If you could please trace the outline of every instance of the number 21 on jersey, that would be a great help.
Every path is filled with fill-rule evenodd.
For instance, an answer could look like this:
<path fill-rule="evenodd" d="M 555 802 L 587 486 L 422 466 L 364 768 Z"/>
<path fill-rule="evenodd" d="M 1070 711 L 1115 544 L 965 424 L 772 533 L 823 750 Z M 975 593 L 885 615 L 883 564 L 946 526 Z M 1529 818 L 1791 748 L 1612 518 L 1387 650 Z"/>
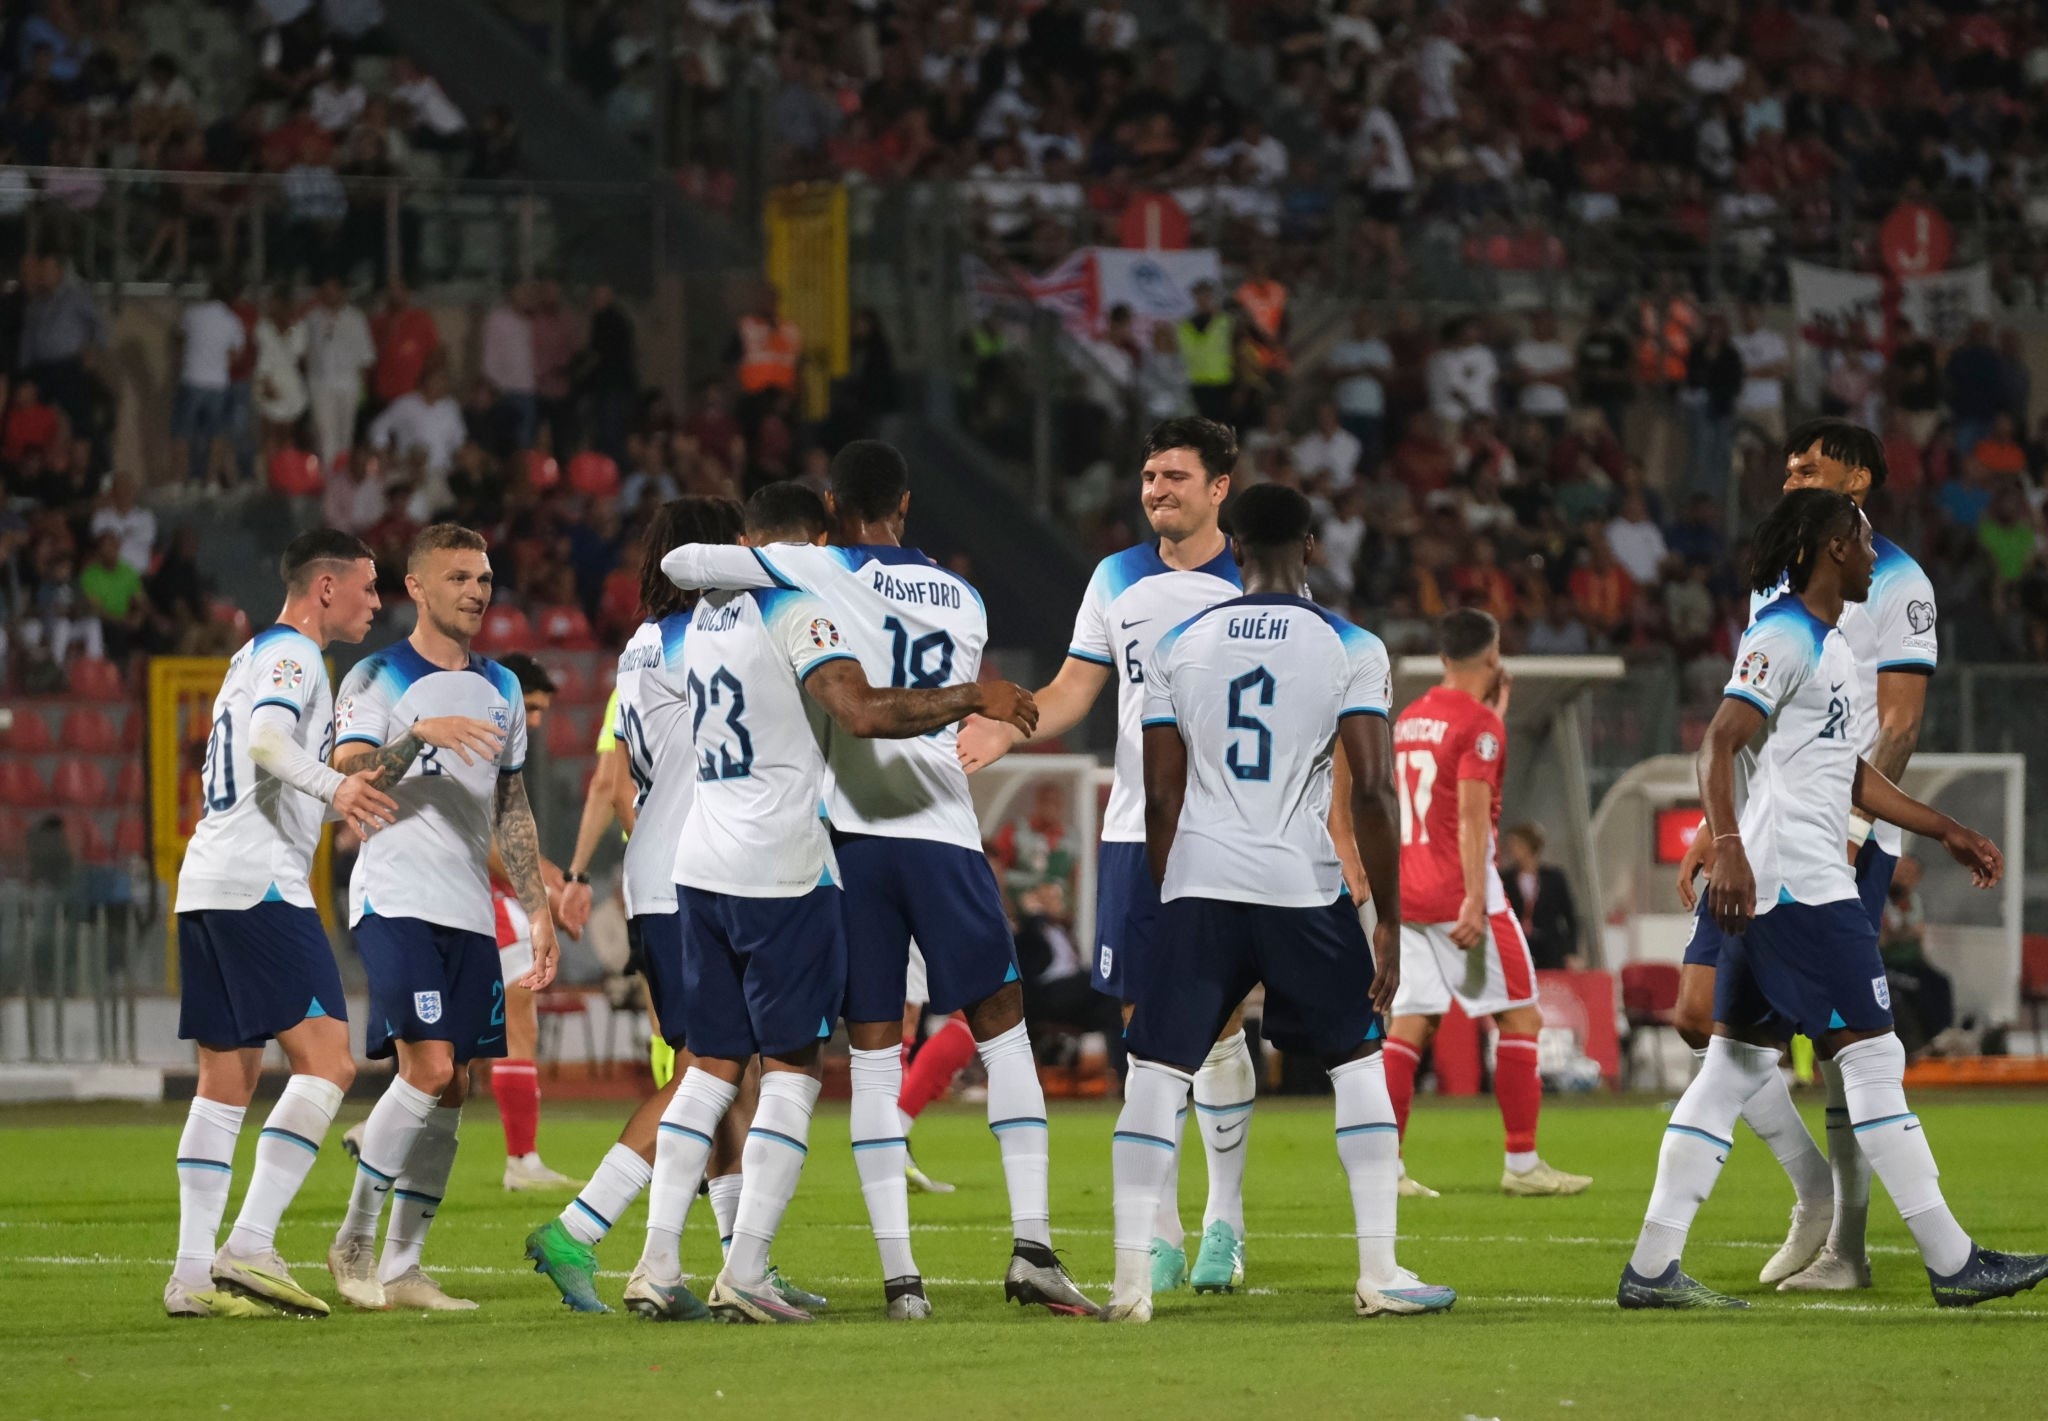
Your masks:
<path fill-rule="evenodd" d="M 1438 771 L 1437 758 L 1433 752 L 1421 750 L 1403 750 L 1395 754 L 1402 845 L 1430 842 L 1427 821 Z"/>

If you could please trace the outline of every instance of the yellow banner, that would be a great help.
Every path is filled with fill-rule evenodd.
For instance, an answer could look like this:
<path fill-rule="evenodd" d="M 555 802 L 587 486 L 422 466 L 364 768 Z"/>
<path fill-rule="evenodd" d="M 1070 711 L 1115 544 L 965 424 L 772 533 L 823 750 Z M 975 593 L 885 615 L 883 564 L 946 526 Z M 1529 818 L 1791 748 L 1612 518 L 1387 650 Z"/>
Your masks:
<path fill-rule="evenodd" d="M 151 850 L 154 873 L 172 896 L 185 849 L 204 810 L 202 773 L 213 731 L 213 706 L 230 663 L 227 657 L 155 657 L 149 661 L 147 762 L 153 836 Z M 331 834 L 324 831 L 311 868 L 313 895 L 324 922 L 331 928 Z M 167 982 L 174 993 L 178 986 L 175 913 L 167 915 Z"/>
<path fill-rule="evenodd" d="M 802 385 L 806 418 L 822 418 L 829 409 L 831 380 L 846 375 L 849 365 L 850 319 L 847 194 L 842 185 L 798 184 L 773 190 L 766 203 L 767 277 L 780 293 L 782 313 L 799 326 L 804 342 Z"/>

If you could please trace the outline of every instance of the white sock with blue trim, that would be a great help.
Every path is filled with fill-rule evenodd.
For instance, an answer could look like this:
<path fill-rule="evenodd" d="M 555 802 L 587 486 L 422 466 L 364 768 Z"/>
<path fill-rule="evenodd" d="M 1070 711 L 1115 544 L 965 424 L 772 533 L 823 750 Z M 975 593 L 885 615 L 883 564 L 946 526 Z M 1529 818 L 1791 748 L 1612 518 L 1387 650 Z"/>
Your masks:
<path fill-rule="evenodd" d="M 197 1292 L 212 1289 L 211 1270 L 219 1227 L 231 1188 L 233 1155 L 246 1110 L 194 1095 L 179 1143 L 176 1162 L 179 1185 L 180 1223 L 174 1278 Z"/>
<path fill-rule="evenodd" d="M 1832 1181 L 1835 1213 L 1827 1244 L 1838 1254 L 1853 1260 L 1867 1256 L 1867 1221 L 1870 1201 L 1871 1167 L 1861 1148 L 1853 1125 L 1838 1059 L 1820 1063 L 1827 1091 L 1826 1121 L 1827 1161 Z"/>
<path fill-rule="evenodd" d="M 276 1232 L 283 1213 L 298 1192 L 316 1160 L 325 1135 L 345 1097 L 341 1087 L 323 1077 L 296 1073 L 289 1079 L 260 1131 L 251 1181 L 237 1219 L 227 1241 L 228 1251 L 245 1258 L 274 1249 Z"/>
<path fill-rule="evenodd" d="M 730 1249 L 744 1182 L 741 1174 L 736 1172 L 711 1179 L 705 1184 L 718 1232 L 722 1254 Z"/>
<path fill-rule="evenodd" d="M 1716 1036 L 1710 1043 L 1701 1068 L 1674 1109 L 1661 1143 L 1656 1181 L 1630 1267 L 1642 1278 L 1656 1280 L 1681 1258 L 1686 1237 L 1698 1211 L 1712 1191 L 1732 1146 L 1733 1129 L 1745 1105 L 1777 1068 L 1778 1052 Z"/>
<path fill-rule="evenodd" d="M 1391 1286 L 1397 1281 L 1396 1242 L 1400 1143 L 1381 1052 L 1342 1064 L 1329 1071 L 1334 1092 L 1337 1153 L 1345 1171 L 1353 1204 L 1361 1286 L 1377 1288 Z"/>
<path fill-rule="evenodd" d="M 1908 1107 L 1902 1084 L 1907 1055 L 1897 1035 L 1888 1033 L 1882 1037 L 1856 1042 L 1835 1054 L 1856 1142 L 1899 1209 L 1930 1272 L 1944 1276 L 1958 1272 L 1971 1258 L 1972 1242 L 1948 1208 L 1938 1185 L 1939 1171 L 1917 1116 Z"/>
<path fill-rule="evenodd" d="M 1241 1240 L 1244 1234 L 1243 1185 L 1249 1128 L 1256 1088 L 1256 1073 L 1243 1029 L 1216 1043 L 1193 1078 L 1193 1098 L 1204 1145 L 1208 1176 L 1208 1193 L 1203 1222 L 1204 1229 L 1220 1218 L 1230 1224 Z"/>
<path fill-rule="evenodd" d="M 987 1120 L 1000 1148 L 1010 1206 L 1013 1240 L 1050 1247 L 1049 1208 L 1049 1137 L 1045 1101 L 1026 1025 L 1021 1022 L 1009 1030 L 976 1045 L 987 1076 Z"/>
<path fill-rule="evenodd" d="M 417 1139 L 439 1103 L 436 1096 L 413 1087 L 401 1077 L 394 1077 L 365 1123 L 359 1160 L 344 1221 L 337 1235 L 337 1242 L 354 1237 L 374 1243 L 383 1206 L 398 1176 L 403 1172 Z"/>
<path fill-rule="evenodd" d="M 734 1282 L 745 1287 L 759 1286 L 765 1279 L 771 1245 L 801 1176 L 813 1112 L 821 1090 L 821 1082 L 807 1073 L 784 1070 L 763 1070 L 758 1105 L 742 1153 L 742 1192 L 726 1267 Z"/>
<path fill-rule="evenodd" d="M 1828 1163 L 1810 1134 L 1793 1101 L 1782 1071 L 1775 1068 L 1743 1108 L 1741 1119 L 1759 1136 L 1786 1173 L 1802 1206 L 1818 1207 L 1830 1199 L 1833 1188 Z"/>
<path fill-rule="evenodd" d="M 1113 1206 L 1116 1273 L 1112 1302 L 1121 1304 L 1151 1298 L 1150 1251 L 1162 1205 L 1162 1191 L 1169 1187 L 1179 1149 L 1178 1133 L 1192 1076 L 1161 1064 L 1130 1057 L 1124 1104 L 1113 1133 Z"/>
<path fill-rule="evenodd" d="M 916 1275 L 917 1271 L 910 1243 L 906 1138 L 900 1129 L 897 1102 L 902 1090 L 902 1053 L 899 1045 L 879 1050 L 850 1050 L 851 1107 L 850 1118 L 852 1150 L 885 1281 Z"/>
<path fill-rule="evenodd" d="M 657 1283 L 674 1284 L 681 1281 L 679 1250 L 681 1232 L 710 1158 L 714 1133 L 736 1097 L 737 1088 L 692 1065 L 666 1107 L 658 1129 L 657 1151 L 648 1192 L 648 1226 L 640 1265 Z"/>
<path fill-rule="evenodd" d="M 427 1235 L 445 1195 L 457 1151 L 461 1105 L 436 1107 L 419 1133 L 392 1190 L 392 1212 L 379 1265 L 379 1282 L 389 1284 L 420 1264 Z"/>
<path fill-rule="evenodd" d="M 647 1187 L 652 1177 L 652 1166 L 629 1146 L 616 1142 L 607 1152 L 590 1181 L 561 1213 L 558 1219 L 569 1234 L 585 1246 L 594 1247 L 604 1239 L 624 1213 Z"/>
<path fill-rule="evenodd" d="M 1173 1144 L 1173 1153 L 1165 1162 L 1165 1174 L 1162 1180 L 1151 1226 L 1151 1236 L 1177 1248 L 1184 1247 L 1185 1233 L 1178 1206 L 1178 1177 L 1189 1107 L 1184 1096 L 1171 1123 L 1170 1134 Z M 1126 1085 L 1126 1102 L 1129 1098 L 1128 1079 Z"/>

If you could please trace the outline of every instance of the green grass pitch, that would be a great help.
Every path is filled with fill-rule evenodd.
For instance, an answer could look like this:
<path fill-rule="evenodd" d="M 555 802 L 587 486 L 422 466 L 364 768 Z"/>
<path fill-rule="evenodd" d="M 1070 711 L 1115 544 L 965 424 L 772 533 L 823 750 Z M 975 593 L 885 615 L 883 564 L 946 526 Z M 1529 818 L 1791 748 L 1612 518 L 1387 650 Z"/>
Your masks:
<path fill-rule="evenodd" d="M 1689 1271 L 1756 1304 L 1746 1315 L 1622 1315 L 1611 1299 L 1650 1187 L 1664 1110 L 1654 1103 L 1552 1102 L 1544 1118 L 1545 1155 L 1597 1182 L 1576 1200 L 1501 1198 L 1498 1121 L 1489 1103 L 1420 1102 L 1409 1140 L 1410 1168 L 1445 1197 L 1402 1206 L 1403 1261 L 1462 1295 L 1448 1317 L 1359 1321 L 1348 1307 L 1356 1257 L 1326 1101 L 1262 1102 L 1251 1129 L 1248 1292 L 1235 1297 L 1164 1296 L 1146 1329 L 1022 1315 L 1000 1297 L 1009 1236 L 997 1152 L 976 1109 L 934 1108 L 914 1135 L 920 1162 L 960 1192 L 914 1199 L 915 1245 L 937 1312 L 922 1326 L 885 1323 L 876 1262 L 851 1164 L 844 1103 L 826 1103 L 814 1131 L 808 1170 L 776 1250 L 786 1273 L 832 1296 L 829 1318 L 811 1329 L 649 1325 L 627 1316 L 569 1316 L 520 1259 L 522 1235 L 565 1200 L 501 1192 L 501 1143 L 487 1097 L 473 1108 L 454 1180 L 428 1249 L 428 1266 L 482 1310 L 442 1316 L 338 1314 L 324 1322 L 171 1322 L 159 1306 L 175 1238 L 174 1151 L 182 1107 L 9 1108 L 0 1116 L 0 1418 L 125 1417 L 610 1417 L 1351 1416 L 1494 1418 L 1773 1414 L 1813 1417 L 2004 1417 L 2048 1414 L 2048 1297 L 2022 1297 L 1959 1314 L 1934 1309 L 1903 1224 L 1882 1196 L 1873 1204 L 1874 1291 L 1813 1302 L 1776 1297 L 1754 1280 L 1782 1233 L 1790 1190 L 1758 1141 L 1745 1135 L 1693 1235 Z M 2048 1140 L 2041 1096 L 1927 1096 L 1919 1103 L 1959 1218 L 1992 1247 L 2048 1249 Z M 1053 1134 L 1054 1227 L 1075 1275 L 1099 1298 L 1112 1271 L 1108 1106 L 1058 1107 Z M 332 1298 L 321 1260 L 348 1187 L 338 1125 L 279 1241 L 305 1282 Z M 614 1135 L 622 1106 L 548 1105 L 541 1144 L 557 1168 L 587 1171 Z M 601 1290 L 615 1303 L 642 1236 L 637 1206 L 602 1252 Z M 701 1202 L 684 1239 L 686 1269 L 709 1271 L 717 1244 Z M 1198 1229 L 1205 1180 L 1193 1136 L 1182 1185 L 1184 1216 Z M 260 1103 L 243 1134 L 231 1220 L 253 1153 Z"/>

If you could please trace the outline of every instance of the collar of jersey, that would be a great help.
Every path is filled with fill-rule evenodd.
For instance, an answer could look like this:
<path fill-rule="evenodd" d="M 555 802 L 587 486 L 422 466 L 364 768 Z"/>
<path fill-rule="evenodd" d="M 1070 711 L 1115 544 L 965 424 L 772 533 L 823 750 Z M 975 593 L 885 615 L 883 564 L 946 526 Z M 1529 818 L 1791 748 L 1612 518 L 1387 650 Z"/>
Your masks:
<path fill-rule="evenodd" d="M 1223 550 L 1205 564 L 1193 569 L 1178 569 L 1166 563 L 1157 543 L 1142 545 L 1159 572 L 1166 573 L 1188 571 L 1207 574 L 1219 578 L 1237 586 L 1242 586 L 1241 574 L 1229 551 L 1229 544 L 1227 539 Z"/>
<path fill-rule="evenodd" d="M 412 644 L 409 639 L 401 639 L 383 654 L 411 681 L 416 681 L 433 674 L 463 674 L 428 661 Z M 471 651 L 464 670 L 477 674 L 491 680 L 485 659 Z"/>
<path fill-rule="evenodd" d="M 890 565 L 913 564 L 936 567 L 936 563 L 918 549 L 900 545 L 840 545 L 837 550 L 845 554 L 863 560 Z"/>
<path fill-rule="evenodd" d="M 1298 595 L 1277 593 L 1251 594 L 1247 593 L 1218 604 L 1218 608 L 1249 605 L 1283 605 L 1302 608 L 1319 612 L 1323 610 L 1311 600 Z"/>

